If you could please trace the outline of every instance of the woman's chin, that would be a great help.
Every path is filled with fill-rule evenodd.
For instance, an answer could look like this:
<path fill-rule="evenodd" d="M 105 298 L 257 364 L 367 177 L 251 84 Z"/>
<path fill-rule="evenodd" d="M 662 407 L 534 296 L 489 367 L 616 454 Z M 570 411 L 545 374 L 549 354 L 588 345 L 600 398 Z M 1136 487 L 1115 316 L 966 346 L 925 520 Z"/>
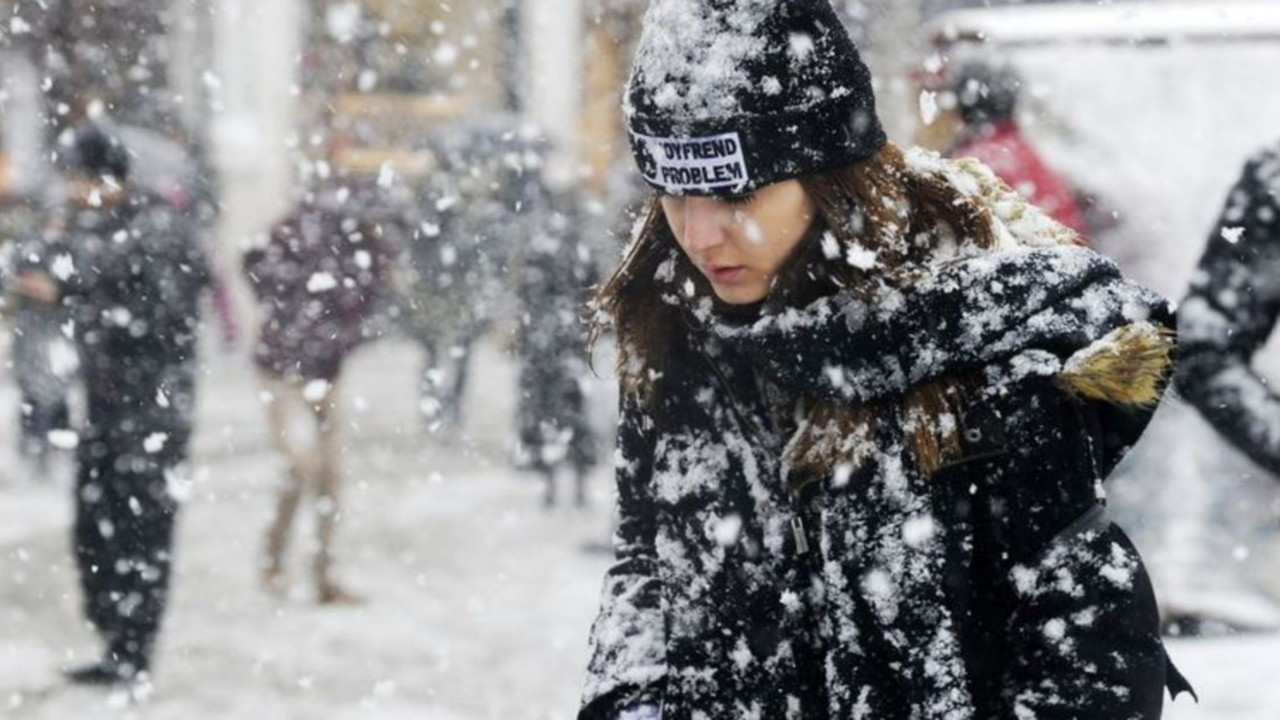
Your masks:
<path fill-rule="evenodd" d="M 725 286 L 713 285 L 713 289 L 718 299 L 722 302 L 729 305 L 750 305 L 764 300 L 767 294 L 767 288 L 759 288 L 747 286 Z"/>

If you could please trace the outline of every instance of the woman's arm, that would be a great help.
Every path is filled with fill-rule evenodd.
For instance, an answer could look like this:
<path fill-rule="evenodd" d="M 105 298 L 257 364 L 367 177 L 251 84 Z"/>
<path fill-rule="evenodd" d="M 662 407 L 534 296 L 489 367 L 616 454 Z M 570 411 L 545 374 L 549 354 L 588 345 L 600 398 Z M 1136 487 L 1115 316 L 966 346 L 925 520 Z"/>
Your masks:
<path fill-rule="evenodd" d="M 1280 475 L 1280 397 L 1251 366 L 1253 358 L 1272 334 L 1280 308 L 1280 196 L 1280 157 L 1270 152 L 1252 160 L 1230 195 L 1193 280 L 1191 290 L 1180 311 L 1181 365 L 1177 379 L 1179 389 L 1216 429 L 1244 453 L 1271 472 Z"/>
<path fill-rule="evenodd" d="M 665 673 L 665 617 L 654 542 L 655 518 L 649 486 L 655 443 L 651 416 L 637 400 L 624 392 L 621 407 L 616 464 L 619 522 L 614 542 L 616 561 L 605 577 L 600 611 L 590 633 L 591 654 L 579 720 L 614 720 L 625 710 L 642 705 L 661 705 Z"/>
<path fill-rule="evenodd" d="M 1010 588 L 1014 603 L 1005 628 L 1011 650 L 1001 678 L 1002 720 L 1032 717 L 1042 720 L 1073 720 L 1077 718 L 1137 718 L 1144 720 L 1159 717 L 1167 680 L 1166 658 L 1159 631 L 1159 614 L 1150 580 L 1135 548 L 1099 507 L 1077 520 L 1048 542 L 1033 560 L 1009 568 Z"/>
<path fill-rule="evenodd" d="M 1159 634 L 1158 613 L 1150 580 L 1132 543 L 1108 520 L 1096 488 L 1109 469 L 1108 452 L 1097 435 L 1108 424 L 1099 416 L 1112 409 L 1068 395 L 1047 378 L 1028 378 L 996 404 L 1006 434 L 1007 454 L 985 466 L 973 468 L 979 482 L 974 485 L 975 607 L 983 618 L 984 636 L 997 638 L 1003 654 L 992 660 L 1000 670 L 992 675 L 1002 720 L 1033 717 L 1043 720 L 1066 720 L 1070 718 L 1157 718 L 1166 682 L 1165 657 Z M 1143 423 L 1137 420 L 1130 426 L 1111 427 L 1120 444 L 1132 444 Z M 1148 416 L 1150 411 L 1136 409 L 1136 416 Z M 984 646 L 981 636 L 975 643 L 981 653 Z"/>

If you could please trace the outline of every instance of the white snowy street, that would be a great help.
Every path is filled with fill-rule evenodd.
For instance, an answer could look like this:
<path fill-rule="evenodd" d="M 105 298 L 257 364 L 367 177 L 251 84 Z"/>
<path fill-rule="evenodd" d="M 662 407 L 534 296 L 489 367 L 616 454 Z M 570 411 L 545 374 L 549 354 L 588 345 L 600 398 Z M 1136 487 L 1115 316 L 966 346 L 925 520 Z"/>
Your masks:
<path fill-rule="evenodd" d="M 92 658 L 99 648 L 82 623 L 69 548 L 70 498 L 66 487 L 34 486 L 7 460 L 0 493 L 0 711 L 4 718 L 286 719 L 417 718 L 447 720 L 573 718 L 589 629 L 607 556 L 583 547 L 603 542 L 608 532 L 609 474 L 602 469 L 594 479 L 592 509 L 543 511 L 539 484 L 509 468 L 506 441 L 512 410 L 513 369 L 492 344 L 484 347 L 467 413 L 467 439 L 446 447 L 424 441 L 414 414 L 417 350 L 402 342 L 384 342 L 361 351 L 352 367 L 346 393 L 349 430 L 347 513 L 340 532 L 344 580 L 369 599 L 363 607 L 321 609 L 310 603 L 305 578 L 306 523 L 295 536 L 294 597 L 278 601 L 257 588 L 256 564 L 278 462 L 267 446 L 254 378 L 243 360 L 223 355 L 212 358 L 202 389 L 194 487 L 182 513 L 172 611 L 165 625 L 153 694 L 140 705 L 103 691 L 66 688 L 57 679 L 58 668 Z M 1172 654 L 1202 695 L 1199 707 L 1184 699 L 1165 714 L 1173 720 L 1258 720 L 1280 716 L 1280 635 L 1171 643 Z M 1 423 L 6 458 L 11 457 L 12 423 Z"/>
<path fill-rule="evenodd" d="M 581 549 L 604 541 L 609 530 L 604 473 L 598 475 L 594 510 L 542 510 L 540 488 L 533 478 L 511 471 L 503 441 L 513 406 L 507 365 L 484 359 L 469 410 L 469 426 L 483 431 L 473 449 L 461 443 L 446 449 L 424 441 L 414 415 L 417 354 L 412 346 L 389 343 L 369 347 L 350 368 L 347 512 L 340 533 L 342 579 L 369 601 L 359 608 L 317 608 L 305 583 L 307 522 L 296 528 L 291 578 L 297 595 L 280 602 L 258 590 L 256 567 L 278 461 L 264 443 L 262 414 L 247 363 L 217 357 L 203 386 L 194 489 L 181 515 L 173 605 L 164 629 L 154 693 L 144 707 L 122 708 L 120 696 L 58 686 L 57 668 L 93 658 L 100 648 L 80 620 L 79 595 L 69 550 L 70 496 L 66 488 L 32 487 L 6 463 L 0 507 L 0 716 L 22 718 L 138 717 L 143 718 L 568 718 L 576 707 L 588 629 L 607 555 Z M 4 444 L 11 445 L 12 423 L 5 422 Z"/>

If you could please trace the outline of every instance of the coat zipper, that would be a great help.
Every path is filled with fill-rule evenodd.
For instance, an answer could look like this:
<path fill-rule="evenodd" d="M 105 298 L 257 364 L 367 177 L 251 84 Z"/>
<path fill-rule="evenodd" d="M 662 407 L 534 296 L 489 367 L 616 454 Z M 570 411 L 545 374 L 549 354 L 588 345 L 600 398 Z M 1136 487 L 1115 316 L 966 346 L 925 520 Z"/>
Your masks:
<path fill-rule="evenodd" d="M 801 502 L 796 490 L 786 487 L 784 491 L 791 514 L 790 526 L 796 551 L 800 555 L 807 555 L 811 550 L 801 512 Z M 755 423 L 744 417 L 739 401 L 726 377 L 717 365 L 704 355 L 704 359 L 720 381 L 730 402 L 730 409 L 735 423 L 744 436 L 759 441 L 757 433 L 747 431 L 747 427 L 754 427 Z M 779 480 L 786 485 L 785 478 Z"/>
<path fill-rule="evenodd" d="M 791 526 L 797 552 L 802 555 L 808 554 L 810 549 L 808 543 L 806 530 L 802 519 L 799 514 L 799 510 L 794 503 L 792 509 L 794 514 L 791 522 Z"/>

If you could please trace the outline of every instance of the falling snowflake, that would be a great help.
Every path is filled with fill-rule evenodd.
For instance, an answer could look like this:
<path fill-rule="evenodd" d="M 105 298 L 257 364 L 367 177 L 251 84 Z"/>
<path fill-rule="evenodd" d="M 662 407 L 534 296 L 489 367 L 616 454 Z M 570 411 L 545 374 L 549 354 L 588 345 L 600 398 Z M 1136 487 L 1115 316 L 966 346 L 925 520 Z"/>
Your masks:
<path fill-rule="evenodd" d="M 160 452 L 167 443 L 169 437 L 168 433 L 156 432 L 151 434 L 144 440 L 143 447 L 147 453 L 152 454 Z"/>
<path fill-rule="evenodd" d="M 315 293 L 324 292 L 336 288 L 338 284 L 333 275 L 327 272 L 316 272 L 308 279 L 307 286 L 308 292 Z"/>

